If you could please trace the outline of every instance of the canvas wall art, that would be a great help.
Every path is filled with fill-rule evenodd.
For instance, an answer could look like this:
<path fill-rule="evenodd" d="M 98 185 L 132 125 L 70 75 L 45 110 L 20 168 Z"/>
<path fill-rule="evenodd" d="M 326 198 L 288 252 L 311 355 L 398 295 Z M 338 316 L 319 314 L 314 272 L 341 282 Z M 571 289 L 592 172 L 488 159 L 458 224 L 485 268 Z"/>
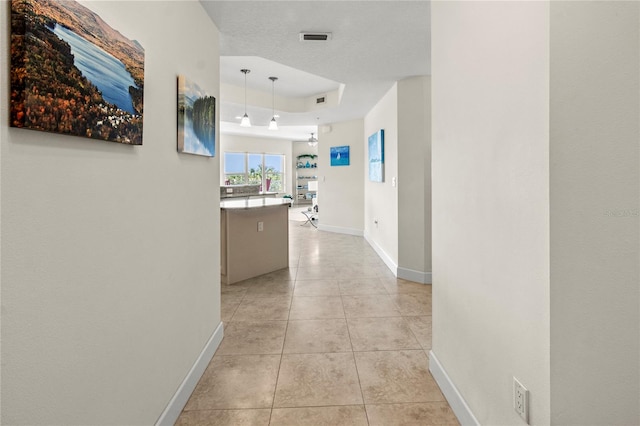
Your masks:
<path fill-rule="evenodd" d="M 198 85 L 183 76 L 178 76 L 178 151 L 180 152 L 212 157 L 215 156 L 215 142 L 216 126 L 215 97 L 207 95 Z"/>
<path fill-rule="evenodd" d="M 368 137 L 368 151 L 369 173 L 369 180 L 373 182 L 384 182 L 384 130 L 382 129 Z"/>
<path fill-rule="evenodd" d="M 47 0 L 11 0 L 11 55 L 10 126 L 72 135 L 136 145 L 142 145 L 144 74 L 144 49 L 137 41 L 127 38 L 92 11 L 90 2 Z"/>
<path fill-rule="evenodd" d="M 330 166 L 348 166 L 350 163 L 350 146 L 340 146 L 338 147 L 330 147 Z"/>

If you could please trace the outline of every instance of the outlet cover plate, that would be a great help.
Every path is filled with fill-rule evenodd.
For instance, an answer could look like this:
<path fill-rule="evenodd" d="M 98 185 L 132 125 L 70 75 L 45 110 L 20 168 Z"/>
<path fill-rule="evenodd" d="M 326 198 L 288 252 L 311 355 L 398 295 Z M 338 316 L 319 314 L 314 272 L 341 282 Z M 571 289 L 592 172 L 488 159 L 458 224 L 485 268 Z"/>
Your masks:
<path fill-rule="evenodd" d="M 528 413 L 529 409 L 529 400 L 528 402 L 529 395 L 529 391 L 513 376 L 513 399 L 514 409 L 523 420 L 529 425 L 529 417 Z"/>

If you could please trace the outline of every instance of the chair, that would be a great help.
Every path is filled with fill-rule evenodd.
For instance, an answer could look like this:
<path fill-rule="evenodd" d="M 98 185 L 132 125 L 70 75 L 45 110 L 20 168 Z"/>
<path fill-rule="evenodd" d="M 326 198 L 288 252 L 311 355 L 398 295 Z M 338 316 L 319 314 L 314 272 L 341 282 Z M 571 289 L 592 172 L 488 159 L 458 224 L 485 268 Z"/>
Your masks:
<path fill-rule="evenodd" d="M 300 212 L 307 218 L 306 222 L 305 222 L 299 226 L 303 226 L 309 223 L 314 227 L 317 228 L 317 226 L 315 222 L 318 218 L 318 216 L 316 212 L 315 213 L 315 209 L 309 208 L 308 210 L 304 210 Z"/>

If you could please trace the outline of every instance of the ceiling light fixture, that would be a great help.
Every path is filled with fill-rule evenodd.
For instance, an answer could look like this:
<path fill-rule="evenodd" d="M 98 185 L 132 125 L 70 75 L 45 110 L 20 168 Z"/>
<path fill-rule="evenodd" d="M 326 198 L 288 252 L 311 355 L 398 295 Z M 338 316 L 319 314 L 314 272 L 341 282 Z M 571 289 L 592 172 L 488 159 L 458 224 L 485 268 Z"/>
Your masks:
<path fill-rule="evenodd" d="M 241 71 L 244 75 L 245 81 L 245 111 L 244 115 L 241 120 L 240 126 L 243 127 L 251 127 L 250 119 L 249 118 L 246 111 L 247 103 L 247 91 L 246 82 L 247 74 L 251 71 L 248 69 L 241 69 Z"/>
<path fill-rule="evenodd" d="M 311 136 L 308 140 L 308 145 L 312 147 L 315 147 L 318 143 L 318 139 L 316 138 L 315 137 L 313 132 L 312 131 Z"/>
<path fill-rule="evenodd" d="M 272 112 L 273 112 L 271 121 L 270 121 L 268 129 L 271 130 L 278 130 L 278 126 L 276 121 L 275 112 L 275 81 L 279 78 L 275 77 L 269 77 L 269 78 L 272 82 Z"/>

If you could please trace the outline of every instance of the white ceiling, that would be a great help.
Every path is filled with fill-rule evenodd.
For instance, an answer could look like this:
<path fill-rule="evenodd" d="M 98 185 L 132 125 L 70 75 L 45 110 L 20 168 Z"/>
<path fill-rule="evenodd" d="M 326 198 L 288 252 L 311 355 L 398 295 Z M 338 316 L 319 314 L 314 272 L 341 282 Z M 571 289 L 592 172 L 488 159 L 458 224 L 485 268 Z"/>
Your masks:
<path fill-rule="evenodd" d="M 337 89 L 340 83 L 284 65 L 259 56 L 222 56 L 220 64 L 220 72 L 225 84 L 230 84 L 244 88 L 244 75 L 240 70 L 244 68 L 251 70 L 247 77 L 247 86 L 252 89 L 264 91 L 270 94 L 272 90 L 272 82 L 268 79 L 271 75 L 279 78 L 275 83 L 278 96 L 297 97 L 311 96 L 320 93 Z"/>
<path fill-rule="evenodd" d="M 307 139 L 315 125 L 361 118 L 367 113 L 396 81 L 412 76 L 430 74 L 430 5 L 428 0 L 346 1 L 322 1 L 312 0 L 290 1 L 225 1 L 199 0 L 220 31 L 221 77 L 221 116 L 223 132 L 248 133 L 262 133 L 271 115 L 270 102 L 251 102 L 260 91 L 271 100 L 271 83 L 268 76 L 276 76 L 276 114 L 280 115 L 278 122 L 282 131 L 277 131 L 286 139 Z M 306 98 L 336 89 L 344 83 L 344 90 L 340 103 L 326 108 L 292 112 L 278 110 L 278 103 L 286 103 L 287 99 Z M 252 69 L 247 78 L 247 112 L 255 125 L 248 130 L 237 126 L 235 117 L 244 114 L 244 104 L 238 99 L 225 99 L 225 87 L 239 86 L 244 92 L 244 75 L 240 72 L 241 68 Z M 299 42 L 299 32 L 332 32 L 332 40 L 327 42 Z"/>

